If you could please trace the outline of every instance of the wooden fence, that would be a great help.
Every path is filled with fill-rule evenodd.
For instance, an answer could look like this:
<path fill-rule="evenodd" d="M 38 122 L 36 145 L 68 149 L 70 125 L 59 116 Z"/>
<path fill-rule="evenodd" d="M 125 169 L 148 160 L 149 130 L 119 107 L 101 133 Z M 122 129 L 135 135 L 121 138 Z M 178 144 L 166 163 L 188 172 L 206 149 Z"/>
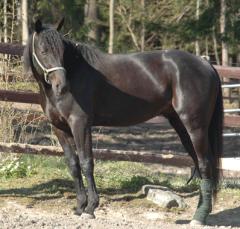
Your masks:
<path fill-rule="evenodd" d="M 133 161 L 137 162 L 158 163 L 175 166 L 182 167 L 188 166 L 192 165 L 192 161 L 190 157 L 185 154 L 184 155 L 180 154 L 177 155 L 173 154 L 161 154 L 145 152 L 129 151 L 124 151 L 101 149 L 95 149 L 94 154 L 95 158 L 105 160 L 114 160 Z M 48 146 L 38 146 L 34 145 L 11 143 L 0 143 L 0 152 L 17 153 L 39 154 L 59 156 L 64 155 L 60 148 L 56 147 Z M 39 104 L 40 100 L 40 95 L 36 93 L 28 92 L 20 92 L 12 91 L 0 90 L 0 100 L 3 101 L 13 102 L 28 103 Z M 215 65 L 215 67 L 221 77 L 224 78 L 236 79 L 240 80 L 240 67 L 224 67 Z M 23 53 L 23 46 L 19 45 L 5 44 L 0 43 L 0 53 L 21 56 Z M 235 116 L 225 115 L 225 126 L 232 127 L 240 127 L 240 116 Z M 222 159 L 223 169 L 229 169 L 229 166 L 233 170 L 239 170 L 238 166 L 237 164 L 234 168 L 233 164 L 234 164 L 232 160 L 228 160 Z M 147 122 L 152 123 L 159 123 L 160 118 L 155 118 Z"/>

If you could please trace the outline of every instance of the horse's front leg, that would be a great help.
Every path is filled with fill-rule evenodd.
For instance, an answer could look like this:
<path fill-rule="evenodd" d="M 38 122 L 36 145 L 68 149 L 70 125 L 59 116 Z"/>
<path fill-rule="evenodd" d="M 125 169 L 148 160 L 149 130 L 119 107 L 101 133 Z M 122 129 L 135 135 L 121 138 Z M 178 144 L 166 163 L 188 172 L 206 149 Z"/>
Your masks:
<path fill-rule="evenodd" d="M 77 151 L 80 163 L 80 166 L 83 173 L 86 178 L 88 187 L 88 204 L 84 211 L 85 213 L 89 214 L 90 218 L 96 217 L 94 215 L 94 211 L 97 206 L 98 206 L 99 202 L 99 198 L 97 192 L 93 173 L 94 171 L 94 165 L 92 149 L 92 145 L 91 126 L 89 122 L 88 117 L 84 116 L 80 116 L 78 117 L 74 116 L 69 119 L 69 122 L 72 132 L 77 149 Z"/>
<path fill-rule="evenodd" d="M 76 214 L 81 215 L 84 211 L 84 210 L 87 205 L 87 198 L 85 190 L 83 183 L 81 171 L 78 157 L 75 151 L 75 144 L 72 136 L 69 134 L 59 129 L 55 128 L 54 127 L 54 131 L 58 138 L 61 145 L 63 149 L 66 160 L 75 184 L 75 186 L 77 197 L 77 203 Z"/>

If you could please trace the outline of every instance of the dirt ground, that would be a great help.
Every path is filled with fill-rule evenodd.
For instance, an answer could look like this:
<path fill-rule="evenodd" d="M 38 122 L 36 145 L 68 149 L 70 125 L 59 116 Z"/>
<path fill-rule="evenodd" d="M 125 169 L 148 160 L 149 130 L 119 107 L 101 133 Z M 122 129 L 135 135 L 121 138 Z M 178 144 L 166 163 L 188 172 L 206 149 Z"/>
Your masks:
<path fill-rule="evenodd" d="M 191 228 L 188 223 L 193 215 L 198 201 L 198 193 L 181 193 L 188 206 L 187 209 L 181 210 L 174 209 L 172 210 L 161 209 L 155 205 L 149 202 L 138 193 L 134 194 L 127 193 L 122 196 L 116 195 L 108 195 L 100 193 L 101 202 L 99 207 L 96 212 L 96 219 L 86 219 L 83 217 L 75 216 L 72 209 L 75 205 L 75 194 L 66 192 L 62 195 L 56 196 L 52 196 L 36 193 L 31 193 L 28 195 L 18 195 L 18 190 L 7 189 L 0 192 L 0 228 L 70 228 L 84 228 L 109 229 L 116 228 L 123 229 L 127 228 L 146 229 L 159 228 L 168 229 Z M 94 148 L 104 148 L 130 150 L 136 150 L 155 151 L 181 153 L 185 152 L 177 136 L 173 130 L 167 123 L 155 125 L 145 124 L 129 128 L 94 128 L 93 145 Z M 196 228 L 240 228 L 240 195 L 238 190 L 232 190 L 226 189 L 220 193 L 218 200 L 210 217 L 207 222 L 207 226 Z M 240 137 L 224 138 L 225 151 L 224 149 L 224 157 L 240 156 Z M 232 131 L 232 129 L 226 129 L 225 132 Z M 153 169 L 157 169 L 157 165 L 153 165 Z M 239 128 L 233 131 L 240 132 Z M 179 173 L 176 167 L 174 172 Z M 23 192 L 27 187 L 22 187 Z"/>
<path fill-rule="evenodd" d="M 197 193 L 192 193 L 184 197 L 188 207 L 184 210 L 167 210 L 161 209 L 138 196 L 125 195 L 124 197 L 118 196 L 107 196 L 101 195 L 101 203 L 96 212 L 96 219 L 87 219 L 74 215 L 72 208 L 75 204 L 75 199 L 73 194 L 70 198 L 67 194 L 58 198 L 54 197 L 45 199 L 38 196 L 21 197 L 1 195 L 0 214 L 0 228 L 25 228 L 64 228 L 68 229 L 82 228 L 111 229 L 116 228 L 123 229 L 127 228 L 142 229 L 148 229 L 162 228 L 166 229 L 191 228 L 188 224 L 194 212 L 197 202 Z M 240 202 L 240 196 L 231 192 L 222 192 L 212 214 L 207 221 L 207 226 L 196 228 L 240 228 L 240 210 L 239 206 Z"/>

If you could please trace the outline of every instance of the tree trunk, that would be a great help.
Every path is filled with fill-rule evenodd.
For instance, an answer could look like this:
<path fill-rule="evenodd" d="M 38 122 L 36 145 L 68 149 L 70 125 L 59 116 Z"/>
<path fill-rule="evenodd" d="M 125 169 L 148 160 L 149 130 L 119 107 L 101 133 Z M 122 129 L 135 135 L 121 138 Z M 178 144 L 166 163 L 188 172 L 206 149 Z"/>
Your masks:
<path fill-rule="evenodd" d="M 113 53 L 113 49 L 114 35 L 114 0 L 110 0 L 109 5 L 109 47 L 108 51 L 111 55 Z"/>
<path fill-rule="evenodd" d="M 206 37 L 205 40 L 205 55 L 208 56 L 209 56 L 209 48 L 208 41 L 208 37 Z"/>
<path fill-rule="evenodd" d="M 209 56 L 209 60 L 210 62 L 209 49 L 209 37 L 210 36 L 206 35 L 205 40 L 205 54 L 208 58 Z M 205 0 L 206 6 L 206 8 L 209 8 L 209 0 Z"/>
<path fill-rule="evenodd" d="M 220 65 L 220 61 L 218 53 L 217 44 L 216 34 L 215 31 L 215 27 L 213 27 L 212 36 L 214 48 L 214 52 L 217 65 Z"/>
<path fill-rule="evenodd" d="M 143 52 L 145 48 L 145 0 L 141 0 L 141 8 L 142 12 L 141 19 L 141 51 Z"/>
<path fill-rule="evenodd" d="M 13 40 L 14 32 L 15 16 L 15 0 L 12 0 L 12 17 L 11 28 L 10 41 L 12 44 Z"/>
<path fill-rule="evenodd" d="M 4 16 L 3 14 L 4 20 L 3 24 L 4 32 L 4 42 L 7 43 L 8 42 L 7 29 L 7 0 L 4 0 L 3 7 L 3 12 Z"/>
<path fill-rule="evenodd" d="M 28 5 L 27 0 L 22 0 L 21 3 L 21 12 L 22 28 L 22 43 L 24 46 L 27 42 L 29 34 L 28 31 Z"/>
<path fill-rule="evenodd" d="M 199 18 L 200 4 L 200 0 L 196 0 L 196 15 L 197 25 L 198 23 Z M 200 56 L 200 51 L 199 40 L 198 35 L 195 42 L 195 47 L 196 55 L 199 56 Z"/>
<path fill-rule="evenodd" d="M 96 0 L 87 0 L 85 7 L 85 22 L 88 27 L 89 25 L 88 40 L 89 42 L 96 43 L 98 40 L 98 33 L 97 18 L 98 20 L 97 13 L 97 7 Z"/>
<path fill-rule="evenodd" d="M 223 66 L 227 66 L 228 64 L 228 47 L 226 39 L 226 13 L 227 9 L 226 2 L 225 0 L 221 0 L 221 4 L 220 21 L 220 31 L 222 40 L 221 44 L 222 46 L 222 64 Z"/>

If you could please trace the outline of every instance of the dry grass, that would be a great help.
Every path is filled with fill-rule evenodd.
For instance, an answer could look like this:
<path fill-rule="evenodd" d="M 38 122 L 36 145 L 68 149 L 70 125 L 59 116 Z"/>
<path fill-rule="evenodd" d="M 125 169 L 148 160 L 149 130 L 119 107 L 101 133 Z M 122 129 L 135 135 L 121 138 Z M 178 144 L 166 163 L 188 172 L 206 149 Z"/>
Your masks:
<path fill-rule="evenodd" d="M 42 139 L 42 144 L 51 144 L 49 145 L 57 144 L 57 140 L 51 141 L 53 135 L 51 126 L 45 122 L 38 119 L 38 117 L 42 112 L 30 109 L 35 106 L 29 105 L 27 110 L 25 104 L 20 104 L 5 102 L 0 102 L 0 142 L 32 143 L 38 144 L 41 138 L 45 138 L 45 143 Z M 24 74 L 23 68 L 23 64 L 21 58 L 17 57 L 7 57 L 6 59 L 4 55 L 0 55 L 0 89 L 4 90 L 25 91 L 29 91 L 38 92 L 38 86 L 36 82 L 32 79 L 28 78 Z M 12 159 L 15 160 L 16 158 L 21 156 L 1 154 L 0 153 L 1 161 Z M 31 116 L 31 119 L 28 118 Z"/>

